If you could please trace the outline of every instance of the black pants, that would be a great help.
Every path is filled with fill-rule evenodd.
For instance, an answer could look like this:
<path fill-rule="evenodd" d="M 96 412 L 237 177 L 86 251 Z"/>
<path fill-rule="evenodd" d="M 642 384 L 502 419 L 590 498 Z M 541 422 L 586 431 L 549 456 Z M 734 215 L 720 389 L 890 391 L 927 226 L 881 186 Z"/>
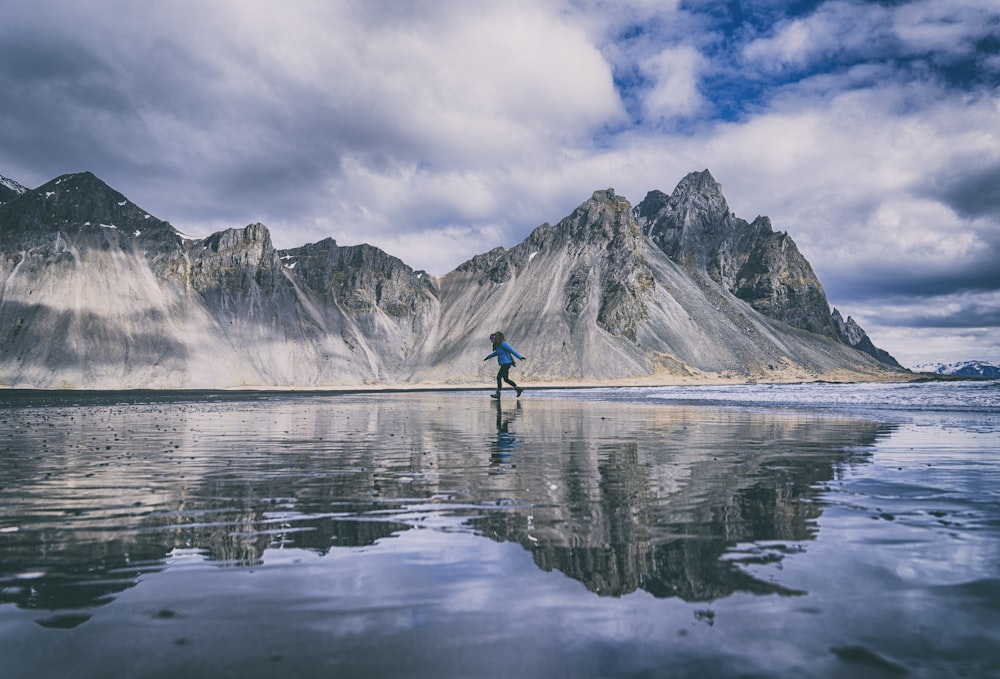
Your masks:
<path fill-rule="evenodd" d="M 503 382 L 505 382 L 516 389 L 518 388 L 516 383 L 509 378 L 509 371 L 511 367 L 511 364 L 502 364 L 497 374 L 497 394 L 501 391 Z"/>

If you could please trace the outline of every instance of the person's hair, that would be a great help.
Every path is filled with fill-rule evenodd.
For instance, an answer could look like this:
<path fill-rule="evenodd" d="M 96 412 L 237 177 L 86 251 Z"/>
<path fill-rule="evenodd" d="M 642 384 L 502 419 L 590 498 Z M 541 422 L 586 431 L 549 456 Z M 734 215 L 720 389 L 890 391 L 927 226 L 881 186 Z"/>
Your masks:
<path fill-rule="evenodd" d="M 499 347 L 505 340 L 503 333 L 499 331 L 497 331 L 492 334 L 490 338 L 493 344 L 493 348 Z"/>

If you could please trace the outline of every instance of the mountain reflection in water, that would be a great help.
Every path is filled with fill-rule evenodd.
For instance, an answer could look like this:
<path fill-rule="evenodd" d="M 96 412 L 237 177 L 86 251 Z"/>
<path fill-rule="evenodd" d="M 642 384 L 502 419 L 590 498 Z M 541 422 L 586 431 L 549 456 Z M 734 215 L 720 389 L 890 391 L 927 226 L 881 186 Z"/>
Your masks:
<path fill-rule="evenodd" d="M 716 599 L 737 592 L 796 594 L 750 575 L 743 565 L 774 561 L 813 538 L 822 505 L 814 499 L 844 464 L 864 461 L 866 449 L 894 425 L 849 418 L 628 403 L 603 403 L 548 396 L 492 403 L 481 393 L 442 393 L 179 397 L 175 400 L 101 397 L 21 403 L 8 398 L 0 415 L 0 602 L 49 613 L 37 622 L 52 627 L 75 627 L 142 577 L 170 568 L 176 555 L 193 553 L 224 567 L 258 566 L 267 550 L 293 547 L 318 553 L 370 546 L 411 528 L 468 532 L 523 545 L 541 569 L 560 571 L 601 595 L 617 596 L 641 589 L 655 596 L 697 601 Z"/>
<path fill-rule="evenodd" d="M 822 483 L 833 479 L 838 465 L 860 458 L 860 451 L 891 431 L 894 425 L 861 420 L 722 410 L 602 404 L 567 416 L 564 410 L 550 414 L 562 422 L 549 422 L 545 442 L 557 454 L 558 466 L 542 474 L 553 483 L 533 484 L 525 478 L 524 511 L 493 513 L 469 522 L 491 539 L 519 542 L 544 570 L 557 570 L 579 581 L 597 594 L 617 596 L 641 589 L 659 597 L 676 596 L 688 601 L 712 600 L 738 592 L 797 594 L 776 584 L 756 580 L 738 566 L 742 564 L 775 561 L 802 541 L 812 539 L 822 507 L 814 501 Z M 518 431 L 529 442 L 536 435 L 523 420 L 535 418 L 535 402 L 532 414 L 522 418 L 522 406 L 503 414 L 501 431 L 506 439 Z"/>

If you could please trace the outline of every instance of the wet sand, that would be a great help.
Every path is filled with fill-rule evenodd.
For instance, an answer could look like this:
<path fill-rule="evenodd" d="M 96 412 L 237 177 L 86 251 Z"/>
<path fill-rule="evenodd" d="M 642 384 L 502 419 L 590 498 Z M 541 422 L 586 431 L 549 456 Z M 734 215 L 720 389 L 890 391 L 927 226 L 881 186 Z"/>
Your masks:
<path fill-rule="evenodd" d="M 546 392 L 494 403 L 482 392 L 409 393 L 41 395 L 0 409 L 0 645 L 5 677 L 347 676 L 466 677 L 771 676 L 1000 676 L 1000 500 L 993 481 L 999 476 L 1000 424 L 987 415 L 900 419 L 822 411 L 650 404 Z"/>

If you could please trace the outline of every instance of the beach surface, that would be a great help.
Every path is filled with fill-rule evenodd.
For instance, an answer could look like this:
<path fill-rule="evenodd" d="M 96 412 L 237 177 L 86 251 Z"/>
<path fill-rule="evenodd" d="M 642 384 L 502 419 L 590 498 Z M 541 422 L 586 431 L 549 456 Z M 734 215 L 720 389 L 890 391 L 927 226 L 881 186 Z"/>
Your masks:
<path fill-rule="evenodd" d="M 9 392 L 0 403 L 0 649 L 5 679 L 34 677 L 319 676 L 354 677 L 896 677 L 1000 676 L 1000 418 L 1000 389 L 997 382 L 683 386 L 536 390 L 492 401 L 484 391 L 301 393 L 251 392 Z"/>

